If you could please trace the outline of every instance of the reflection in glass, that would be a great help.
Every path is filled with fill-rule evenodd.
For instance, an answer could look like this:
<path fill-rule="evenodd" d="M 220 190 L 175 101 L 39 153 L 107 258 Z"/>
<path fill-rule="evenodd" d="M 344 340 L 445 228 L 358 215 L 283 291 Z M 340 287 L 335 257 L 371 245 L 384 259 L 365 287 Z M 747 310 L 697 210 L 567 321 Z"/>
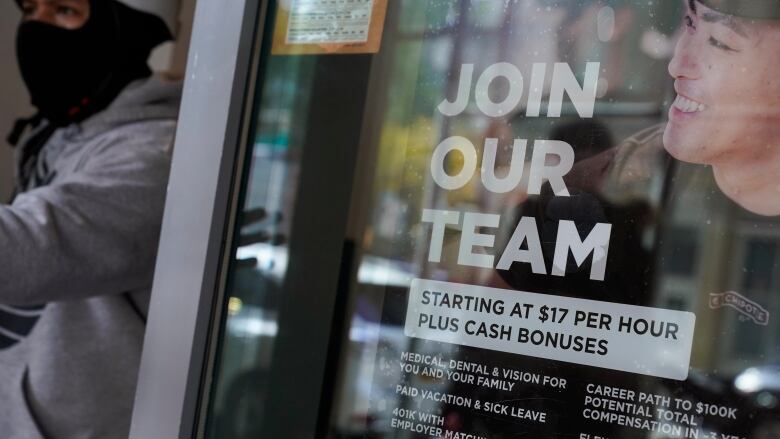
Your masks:
<path fill-rule="evenodd" d="M 709 163 L 697 164 L 664 152 L 669 106 L 694 106 L 679 100 L 669 73 L 677 42 L 693 31 L 681 26 L 687 6 L 679 2 L 516 0 L 389 1 L 381 49 L 377 54 L 270 56 L 256 110 L 249 171 L 228 289 L 227 316 L 219 347 L 207 437 L 256 437 L 266 430 L 268 372 L 282 353 L 274 343 L 287 319 L 278 304 L 286 297 L 308 297 L 290 286 L 290 266 L 304 251 L 292 245 L 299 233 L 311 240 L 333 238 L 341 251 L 319 261 L 302 275 L 317 279 L 319 265 L 332 261 L 336 305 L 326 382 L 319 413 L 329 437 L 420 437 L 393 426 L 394 410 L 420 410 L 420 401 L 398 392 L 398 384 L 489 401 L 502 400 L 548 413 L 551 421 L 541 426 L 476 414 L 445 402 L 424 403 L 426 411 L 440 417 L 444 429 L 490 437 L 553 437 L 553 433 L 591 433 L 613 438 L 661 438 L 660 433 L 582 419 L 583 387 L 595 383 L 739 408 L 740 418 L 696 417 L 701 437 L 723 434 L 754 438 L 773 437 L 780 425 L 776 362 L 780 360 L 780 339 L 773 316 L 779 312 L 776 219 L 747 208 L 722 190 Z M 696 313 L 696 328 L 688 381 L 677 381 L 409 337 L 404 333 L 410 284 L 417 278 L 599 301 Z M 523 217 L 536 219 L 543 265 L 552 271 L 559 221 L 575 221 L 582 238 L 601 222 L 612 225 L 605 279 L 593 280 L 591 263 L 564 262 L 564 276 L 543 275 L 518 262 L 506 270 L 462 264 L 464 221 L 446 225 L 441 234 L 439 261 L 431 260 L 432 226 L 422 219 L 425 209 L 501 215 L 496 227 L 481 226 L 475 232 L 495 237 L 494 244 L 468 248 L 478 255 L 500 256 Z M 443 190 L 431 177 L 431 157 L 437 144 L 454 135 L 470 141 L 481 159 L 486 139 L 498 139 L 494 174 L 503 176 L 520 166 L 526 175 L 516 189 L 501 194 L 487 189 L 477 174 L 456 190 Z M 476 76 L 498 62 L 515 65 L 525 80 L 524 101 L 502 117 L 487 117 L 472 97 L 464 111 L 447 118 L 437 108 L 443 100 L 455 101 L 463 65 L 472 65 Z M 401 368 L 402 358 L 410 353 L 570 379 L 570 388 L 552 388 L 521 380 L 508 392 Z M 584 118 L 574 102 L 564 100 L 559 117 L 550 117 L 550 75 L 537 83 L 543 89 L 539 117 L 528 114 L 527 102 L 535 64 L 567 63 L 581 85 L 588 62 L 600 62 L 593 117 Z M 565 180 L 572 197 L 555 197 L 548 182 L 538 194 L 527 190 L 535 139 L 556 140 L 572 146 L 576 159 Z M 344 213 L 344 222 L 327 230 L 316 231 L 319 214 L 302 219 L 298 210 L 309 202 Z M 722 298 L 746 298 L 770 314 L 769 323 L 754 319 Z M 487 88 L 488 99 L 497 102 L 515 85 L 502 78 Z M 454 176 L 464 167 L 466 156 L 454 153 L 445 157 L 445 174 Z M 527 155 L 515 164 L 511 144 L 516 139 L 529 139 Z M 316 142 L 309 137 L 325 117 L 333 130 Z M 350 183 L 311 193 L 339 176 Z M 354 151 L 343 147 L 333 138 L 354 140 Z M 295 229 L 292 224 L 305 219 L 314 225 Z M 555 167 L 555 158 L 547 156 L 543 164 Z M 350 175 L 327 175 L 330 168 Z M 348 82 L 350 93 L 337 94 Z M 662 363 L 667 352 L 654 352 Z M 357 159 L 353 169 L 342 164 Z M 316 166 L 304 164 L 316 156 Z"/>

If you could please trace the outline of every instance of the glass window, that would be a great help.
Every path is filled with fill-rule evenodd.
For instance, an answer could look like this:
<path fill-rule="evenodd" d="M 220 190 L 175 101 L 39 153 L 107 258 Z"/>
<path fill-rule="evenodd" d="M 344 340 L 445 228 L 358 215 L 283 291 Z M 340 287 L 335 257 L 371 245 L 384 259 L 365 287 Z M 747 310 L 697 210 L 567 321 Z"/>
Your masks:
<path fill-rule="evenodd" d="M 271 3 L 274 42 L 264 44 L 239 200 L 243 206 L 231 245 L 225 302 L 203 405 L 203 438 L 297 437 L 574 438 L 780 438 L 780 344 L 775 317 L 780 311 L 778 259 L 780 196 L 778 188 L 780 97 L 774 54 L 780 49 L 780 9 L 774 1 L 482 0 L 295 0 Z"/>

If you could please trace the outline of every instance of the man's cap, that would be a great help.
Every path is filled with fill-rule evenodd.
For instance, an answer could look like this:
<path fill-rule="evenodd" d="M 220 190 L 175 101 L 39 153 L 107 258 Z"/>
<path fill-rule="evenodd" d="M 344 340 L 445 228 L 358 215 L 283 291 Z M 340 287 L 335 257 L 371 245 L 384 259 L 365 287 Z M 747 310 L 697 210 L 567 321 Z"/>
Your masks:
<path fill-rule="evenodd" d="M 716 11 L 733 16 L 754 19 L 780 19 L 780 0 L 696 0 L 704 5 Z"/>

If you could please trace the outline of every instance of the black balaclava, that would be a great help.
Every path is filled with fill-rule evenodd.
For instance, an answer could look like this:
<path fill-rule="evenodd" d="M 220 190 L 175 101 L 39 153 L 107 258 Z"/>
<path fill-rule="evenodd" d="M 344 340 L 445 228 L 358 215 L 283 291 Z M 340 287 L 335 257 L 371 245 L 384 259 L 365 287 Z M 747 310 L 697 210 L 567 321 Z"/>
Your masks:
<path fill-rule="evenodd" d="M 152 49 L 173 37 L 161 17 L 133 9 L 115 0 L 90 0 L 90 15 L 85 24 L 78 29 L 70 30 L 35 21 L 23 21 L 19 26 L 17 36 L 17 57 L 21 73 L 31 96 L 31 102 L 39 111 L 40 115 L 54 125 L 62 125 L 83 120 L 107 107 L 128 83 L 134 80 L 146 77 L 152 74 L 146 62 Z"/>

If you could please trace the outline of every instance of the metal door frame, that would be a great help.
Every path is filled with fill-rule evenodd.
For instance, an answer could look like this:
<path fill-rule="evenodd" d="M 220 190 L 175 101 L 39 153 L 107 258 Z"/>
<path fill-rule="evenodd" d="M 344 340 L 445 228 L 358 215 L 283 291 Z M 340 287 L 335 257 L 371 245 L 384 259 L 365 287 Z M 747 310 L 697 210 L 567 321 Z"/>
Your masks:
<path fill-rule="evenodd" d="M 230 236 L 235 200 L 234 182 L 239 176 L 241 153 L 246 124 L 247 102 L 253 98 L 252 70 L 257 64 L 256 47 L 262 37 L 268 0 L 197 0 L 196 9 L 172 164 L 147 326 L 135 400 L 130 435 L 130 439 L 191 438 L 197 434 L 198 413 L 208 352 L 209 335 L 213 327 L 218 294 L 223 273 L 225 237 Z"/>

